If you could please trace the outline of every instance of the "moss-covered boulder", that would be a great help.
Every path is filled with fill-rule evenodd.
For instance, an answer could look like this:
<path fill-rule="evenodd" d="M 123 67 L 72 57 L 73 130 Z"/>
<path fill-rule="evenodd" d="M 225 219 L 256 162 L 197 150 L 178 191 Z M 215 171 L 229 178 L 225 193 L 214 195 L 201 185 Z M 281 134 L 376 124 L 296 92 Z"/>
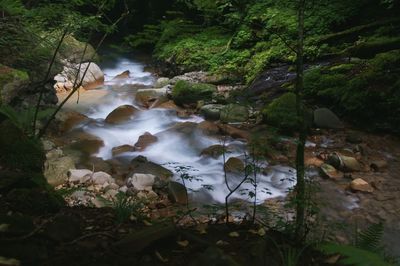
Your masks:
<path fill-rule="evenodd" d="M 244 122 L 248 120 L 249 116 L 249 112 L 247 108 L 247 107 L 241 105 L 235 104 L 231 104 L 224 106 L 221 111 L 220 118 L 221 121 L 226 122 Z"/>
<path fill-rule="evenodd" d="M 23 71 L 8 67 L 0 64 L 0 104 L 8 104 L 16 97 L 17 97 L 19 92 L 24 88 L 28 87 L 29 81 L 29 77 L 27 73 Z"/>
<path fill-rule="evenodd" d="M 202 100 L 206 101 L 211 99 L 213 95 L 217 90 L 216 86 L 210 84 L 196 83 L 192 83 L 182 80 L 178 80 L 175 85 L 172 92 L 172 97 L 174 101 L 177 105 L 188 105 L 195 104 L 199 101 Z"/>
<path fill-rule="evenodd" d="M 84 50 L 85 52 L 85 53 L 83 57 L 83 62 L 87 62 L 91 61 L 94 62 L 98 62 L 99 58 L 95 50 L 92 45 L 88 44 L 86 48 L 86 52 L 85 50 L 86 43 L 84 42 L 78 41 L 75 37 L 71 35 L 67 35 L 64 40 L 62 45 L 61 46 L 60 50 L 60 54 L 63 59 L 67 59 L 69 62 L 74 63 L 80 63 Z"/>
<path fill-rule="evenodd" d="M 262 114 L 265 121 L 270 124 L 278 128 L 283 131 L 288 132 L 293 132 L 297 128 L 298 124 L 296 109 L 296 97 L 294 93 L 287 93 L 273 101 L 263 109 Z"/>

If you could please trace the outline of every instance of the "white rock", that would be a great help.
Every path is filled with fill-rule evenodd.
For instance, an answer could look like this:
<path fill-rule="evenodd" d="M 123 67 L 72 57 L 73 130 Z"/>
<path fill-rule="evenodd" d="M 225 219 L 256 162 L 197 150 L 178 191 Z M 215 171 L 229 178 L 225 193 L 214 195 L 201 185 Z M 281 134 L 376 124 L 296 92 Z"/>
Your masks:
<path fill-rule="evenodd" d="M 127 186 L 123 186 L 119 188 L 119 191 L 123 193 L 126 193 L 128 191 L 128 187 Z"/>
<path fill-rule="evenodd" d="M 135 189 L 139 190 L 143 190 L 152 191 L 152 187 L 155 181 L 155 176 L 151 174 L 143 174 L 137 173 L 132 176 L 132 177 L 128 179 L 127 183 L 129 186 L 133 186 Z"/>
<path fill-rule="evenodd" d="M 106 198 L 110 199 L 114 199 L 119 192 L 117 190 L 111 189 L 109 190 L 104 194 Z"/>
<path fill-rule="evenodd" d="M 140 191 L 137 195 L 138 198 L 143 199 L 153 200 L 158 198 L 157 192 L 156 194 L 154 191 Z"/>
<path fill-rule="evenodd" d="M 67 174 L 69 178 L 69 182 L 75 182 L 84 183 L 90 180 L 91 176 L 93 173 L 93 172 L 87 169 L 70 169 L 67 173 Z"/>
<path fill-rule="evenodd" d="M 100 171 L 101 172 L 97 172 L 93 173 L 92 178 L 93 183 L 97 185 L 102 185 L 107 182 L 110 183 L 115 183 L 115 180 L 107 173 Z"/>

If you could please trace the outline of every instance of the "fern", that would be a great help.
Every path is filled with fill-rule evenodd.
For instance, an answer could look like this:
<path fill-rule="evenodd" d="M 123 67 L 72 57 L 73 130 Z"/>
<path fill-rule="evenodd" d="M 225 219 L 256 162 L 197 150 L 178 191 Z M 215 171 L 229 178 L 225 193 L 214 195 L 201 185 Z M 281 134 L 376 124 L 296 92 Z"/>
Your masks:
<path fill-rule="evenodd" d="M 382 251 L 383 247 L 381 245 L 381 241 L 383 234 L 383 232 L 384 228 L 382 223 L 377 223 L 379 224 L 373 224 L 366 229 L 357 234 L 355 246 L 359 248 L 373 252 L 378 252 Z"/>
<path fill-rule="evenodd" d="M 373 252 L 356 247 L 352 246 L 329 243 L 322 246 L 321 249 L 323 252 L 329 255 L 335 254 L 339 254 L 344 258 L 340 260 L 340 263 L 344 265 L 363 266 L 388 266 L 390 265 L 381 258 L 381 256 Z"/>

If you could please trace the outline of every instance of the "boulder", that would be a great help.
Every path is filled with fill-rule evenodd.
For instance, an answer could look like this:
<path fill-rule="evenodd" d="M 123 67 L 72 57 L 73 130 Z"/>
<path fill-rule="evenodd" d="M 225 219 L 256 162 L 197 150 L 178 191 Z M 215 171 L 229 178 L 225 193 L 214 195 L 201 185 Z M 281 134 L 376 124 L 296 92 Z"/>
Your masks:
<path fill-rule="evenodd" d="M 224 105 L 220 104 L 209 104 L 202 106 L 200 109 L 200 113 L 208 120 L 219 120 L 220 118 L 221 111 L 224 107 Z"/>
<path fill-rule="evenodd" d="M 128 144 L 124 145 L 123 145 L 112 148 L 112 155 L 115 156 L 122 154 L 122 153 L 131 152 L 135 151 L 135 147 L 130 145 L 126 145 Z"/>
<path fill-rule="evenodd" d="M 129 120 L 138 110 L 138 109 L 131 105 L 122 105 L 115 109 L 106 117 L 105 122 L 107 123 L 114 124 L 118 124 L 123 123 Z"/>
<path fill-rule="evenodd" d="M 145 174 L 135 173 L 134 175 L 127 180 L 127 185 L 133 187 L 137 190 L 142 191 L 140 190 L 152 191 L 152 186 L 153 186 L 155 182 L 156 176 L 155 176 L 151 174 Z"/>
<path fill-rule="evenodd" d="M 179 110 L 179 108 L 172 100 L 168 100 L 166 101 L 163 99 L 159 99 L 153 104 L 152 104 L 151 108 L 157 108 L 170 109 Z"/>
<path fill-rule="evenodd" d="M 134 149 L 136 151 L 144 151 L 147 147 L 156 142 L 157 142 L 158 138 L 148 132 L 144 133 L 146 134 L 141 135 L 136 143 L 135 142 Z"/>
<path fill-rule="evenodd" d="M 101 172 L 96 172 L 92 174 L 92 178 L 91 179 L 94 184 L 98 185 L 102 185 L 106 183 L 115 183 L 114 177 L 113 179 L 108 173 L 107 173 L 100 171 Z"/>
<path fill-rule="evenodd" d="M 76 64 L 70 64 L 64 67 L 63 71 L 58 75 L 56 76 L 59 81 L 61 77 L 73 84 L 79 85 L 82 80 L 82 86 L 86 89 L 92 89 L 97 87 L 103 85 L 104 81 L 104 74 L 98 65 L 92 62 L 86 62 L 88 63 Z"/>
<path fill-rule="evenodd" d="M 140 89 L 136 92 L 135 99 L 138 103 L 147 108 L 151 107 L 156 100 L 162 97 L 166 96 L 167 92 L 166 88 L 161 88 L 157 89 Z"/>
<path fill-rule="evenodd" d="M 19 96 L 20 92 L 28 87 L 29 83 L 29 77 L 26 72 L 11 68 L 0 64 L 0 104 L 10 104 L 12 100 Z"/>
<path fill-rule="evenodd" d="M 360 178 L 357 178 L 351 182 L 350 187 L 353 191 L 358 191 L 372 193 L 374 189 L 372 187 L 369 183 L 364 180 Z"/>
<path fill-rule="evenodd" d="M 342 122 L 341 121 L 332 111 L 327 108 L 319 108 L 315 110 L 314 111 L 314 122 L 315 126 L 320 128 L 337 129 L 341 129 L 344 127 Z"/>
<path fill-rule="evenodd" d="M 230 125 L 224 124 L 219 124 L 220 131 L 224 134 L 226 134 L 236 139 L 242 139 L 249 140 L 250 138 L 250 133 L 244 130 L 236 128 L 236 127 Z"/>
<path fill-rule="evenodd" d="M 68 174 L 67 174 L 70 169 L 75 169 L 75 164 L 73 159 L 69 157 L 65 156 L 65 157 L 58 158 L 54 160 L 49 160 L 45 162 L 44 176 L 46 177 L 48 183 L 53 186 L 57 186 L 65 183 L 68 179 Z"/>
<path fill-rule="evenodd" d="M 377 161 L 372 161 L 370 164 L 371 169 L 375 172 L 381 172 L 388 168 L 388 162 L 385 160 L 375 160 Z"/>
<path fill-rule="evenodd" d="M 331 165 L 325 163 L 321 165 L 320 169 L 321 175 L 328 178 L 337 180 L 343 177 L 343 174 L 342 174 L 335 168 Z"/>
<path fill-rule="evenodd" d="M 172 202 L 182 204 L 187 204 L 188 200 L 186 187 L 180 183 L 174 181 L 170 181 L 168 185 L 168 197 Z"/>
<path fill-rule="evenodd" d="M 165 77 L 161 77 L 159 78 L 158 78 L 154 86 L 156 88 L 162 88 L 168 85 L 170 81 L 170 79 Z"/>
<path fill-rule="evenodd" d="M 62 133 L 68 132 L 78 125 L 89 121 L 90 120 L 87 116 L 75 111 L 60 111 L 56 116 L 57 121 L 59 124 L 59 131 Z"/>
<path fill-rule="evenodd" d="M 224 106 L 221 110 L 220 117 L 221 121 L 226 122 L 243 122 L 247 121 L 249 117 L 249 113 L 247 107 L 236 104 L 231 104 Z"/>
<path fill-rule="evenodd" d="M 211 157 L 215 159 L 218 159 L 225 151 L 226 153 L 226 147 L 216 144 L 218 145 L 213 145 L 203 150 L 200 155 L 203 156 Z"/>
<path fill-rule="evenodd" d="M 173 174 L 170 170 L 169 170 L 153 162 L 147 160 L 147 158 L 143 156 L 138 156 L 132 160 L 130 164 L 130 168 L 133 172 L 134 173 L 140 173 L 151 174 L 162 180 L 167 180 L 174 175 Z"/>
<path fill-rule="evenodd" d="M 240 173 L 244 171 L 245 167 L 245 166 L 242 160 L 238 158 L 234 157 L 230 157 L 225 163 L 224 168 L 226 172 L 236 173 Z"/>
<path fill-rule="evenodd" d="M 64 39 L 64 40 L 60 48 L 60 56 L 67 61 L 73 63 L 78 63 L 83 59 L 83 62 L 93 61 L 95 62 L 99 61 L 99 56 L 97 55 L 95 50 L 92 45 L 81 42 L 76 39 L 71 35 L 67 35 Z M 82 59 L 83 52 L 85 51 L 83 58 Z"/>
<path fill-rule="evenodd" d="M 207 101 L 212 99 L 213 94 L 217 92 L 217 89 L 215 85 L 195 83 L 191 83 L 183 80 L 179 80 L 173 88 L 172 93 L 172 98 L 176 104 L 181 106 L 186 105 L 196 105 L 198 101 L 202 100 Z"/>
<path fill-rule="evenodd" d="M 220 133 L 220 129 L 218 125 L 212 122 L 208 121 L 203 121 L 197 125 L 197 128 L 202 132 L 207 135 L 217 135 Z"/>
<path fill-rule="evenodd" d="M 327 162 L 336 168 L 346 172 L 360 171 L 361 169 L 361 165 L 356 158 L 349 156 L 342 155 L 342 154 L 335 153 L 330 155 L 329 156 Z"/>
<path fill-rule="evenodd" d="M 113 80 L 115 80 L 128 79 L 130 76 L 130 72 L 131 71 L 127 70 L 123 72 L 114 77 Z"/>
<path fill-rule="evenodd" d="M 71 182 L 76 183 L 74 182 L 84 183 L 91 179 L 93 172 L 87 169 L 70 169 L 67 173 L 68 178 L 69 182 Z"/>

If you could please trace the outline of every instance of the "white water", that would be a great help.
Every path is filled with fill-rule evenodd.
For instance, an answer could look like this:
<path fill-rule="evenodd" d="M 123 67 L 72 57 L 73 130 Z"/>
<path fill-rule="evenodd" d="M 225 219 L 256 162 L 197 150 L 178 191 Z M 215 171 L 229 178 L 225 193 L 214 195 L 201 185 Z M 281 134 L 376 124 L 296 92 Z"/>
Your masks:
<path fill-rule="evenodd" d="M 196 177 L 192 180 L 185 181 L 187 187 L 197 192 L 190 193 L 195 200 L 209 203 L 214 202 L 222 203 L 229 192 L 225 185 L 223 167 L 223 156 L 217 159 L 201 157 L 200 154 L 203 149 L 215 144 L 221 144 L 221 139 L 207 137 L 193 126 L 194 130 L 184 133 L 174 131 L 173 126 L 183 122 L 199 123 L 204 120 L 198 116 L 193 116 L 187 119 L 182 119 L 177 116 L 175 111 L 166 109 L 157 109 L 143 110 L 130 121 L 121 125 L 113 125 L 105 124 L 104 120 L 111 111 L 124 104 L 130 104 L 140 108 L 135 102 L 134 97 L 135 92 L 132 88 L 124 89 L 121 85 L 128 84 L 152 85 L 156 79 L 151 73 L 145 72 L 143 64 L 127 59 L 120 59 L 115 68 L 105 68 L 106 84 L 103 89 L 109 91 L 103 100 L 89 109 L 85 114 L 91 118 L 96 119 L 97 123 L 91 123 L 83 127 L 84 130 L 99 137 L 104 141 L 104 145 L 96 156 L 106 159 L 112 158 L 111 148 L 125 144 L 134 145 L 140 136 L 147 132 L 157 136 L 159 140 L 142 152 L 133 152 L 120 155 L 131 158 L 141 155 L 146 157 L 151 161 L 161 164 L 174 172 L 179 167 L 190 167 L 187 171 L 189 175 Z M 260 203 L 269 198 L 286 195 L 288 188 L 294 185 L 293 181 L 295 173 L 294 169 L 288 167 L 277 166 L 269 168 L 267 175 L 257 174 L 257 199 Z M 244 159 L 245 143 L 231 139 L 225 144 L 234 147 L 234 152 L 228 153 L 226 157 L 240 157 Z M 236 193 L 232 195 L 231 199 L 239 198 L 245 200 L 252 200 L 247 192 L 254 191 L 254 186 L 246 181 Z M 122 81 L 113 81 L 113 77 L 128 69 L 132 78 Z M 229 185 L 233 187 L 240 182 L 242 177 L 228 174 Z M 177 172 L 174 177 L 176 181 L 180 182 L 180 176 Z M 211 185 L 212 190 L 204 188 Z M 267 163 L 260 163 L 264 168 Z"/>

